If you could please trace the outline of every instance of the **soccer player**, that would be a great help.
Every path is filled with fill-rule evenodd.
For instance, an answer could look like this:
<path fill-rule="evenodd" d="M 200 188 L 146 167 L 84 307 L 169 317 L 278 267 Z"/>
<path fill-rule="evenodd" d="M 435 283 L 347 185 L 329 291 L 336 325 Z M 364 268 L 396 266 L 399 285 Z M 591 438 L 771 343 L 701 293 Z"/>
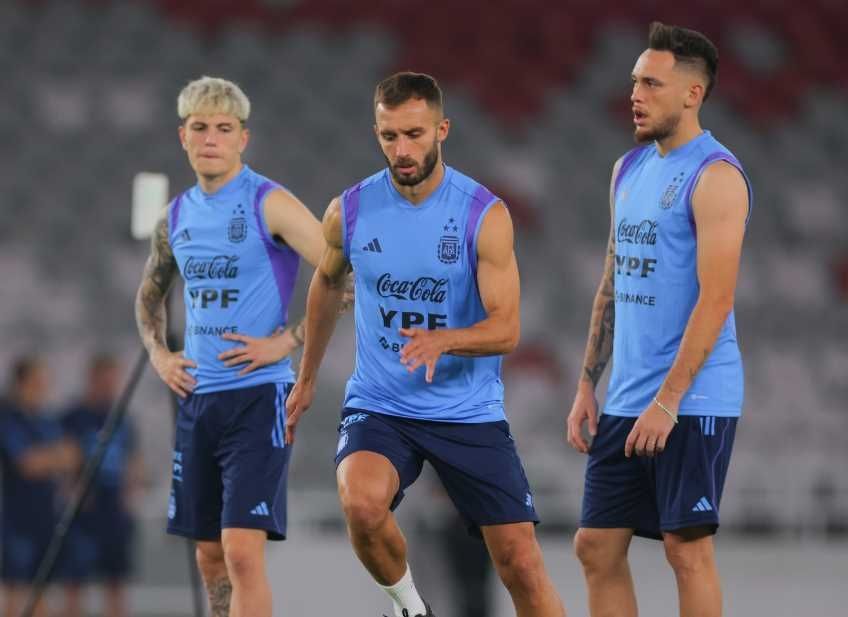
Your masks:
<path fill-rule="evenodd" d="M 71 527 L 64 551 L 66 590 L 65 617 L 78 617 L 83 614 L 81 584 L 96 581 L 104 584 L 104 616 L 109 617 L 123 617 L 129 614 L 126 604 L 126 583 L 131 571 L 131 553 L 135 527 L 130 507 L 143 482 L 143 464 L 133 424 L 126 417 L 112 437 L 97 475 L 77 518 Z M 117 358 L 107 354 L 95 354 L 87 369 L 86 384 L 82 399 L 67 410 L 62 419 L 65 434 L 76 440 L 87 458 L 92 455 L 110 410 L 119 393 L 121 368 Z"/>
<path fill-rule="evenodd" d="M 501 356 L 515 348 L 519 337 L 519 276 L 513 248 L 513 227 L 505 204 L 482 185 L 442 163 L 441 146 L 449 133 L 450 121 L 444 117 L 441 90 L 431 76 L 404 71 L 387 78 L 377 86 L 374 99 L 375 133 L 388 166 L 331 201 L 322 224 L 327 245 L 310 286 L 307 303 L 306 344 L 299 377 L 288 403 L 287 439 L 292 441 L 298 419 L 313 401 L 317 371 L 330 337 L 346 273 L 352 267 L 355 279 L 356 367 L 347 387 L 336 457 L 339 494 L 354 551 L 376 581 L 391 597 L 396 617 L 433 616 L 417 591 L 407 564 L 405 541 L 392 512 L 419 474 L 425 460 L 431 463 L 472 533 L 481 535 L 521 617 L 561 617 L 565 612 L 547 574 L 533 527 L 537 520 L 533 498 L 504 415 Z"/>
<path fill-rule="evenodd" d="M 662 540 L 677 582 L 682 617 L 721 615 L 721 594 L 712 538 L 718 527 L 720 501 L 743 397 L 742 364 L 736 338 L 733 304 L 742 244 L 751 205 L 751 188 L 738 160 L 699 123 L 699 110 L 716 82 L 717 49 L 702 33 L 654 22 L 650 28 L 648 49 L 639 56 L 632 73 L 632 106 L 637 146 L 614 164 L 610 189 L 611 227 L 603 277 L 594 302 L 582 374 L 567 422 L 567 441 L 580 452 L 589 453 L 580 526 L 574 545 L 587 581 L 591 616 L 636 616 L 637 607 L 626 554 L 633 534 Z M 603 415 L 598 422 L 595 387 L 612 354 L 613 367 Z M 584 422 L 594 438 L 590 449 L 582 432 Z"/>
<path fill-rule="evenodd" d="M 0 404 L 0 453 L 2 457 L 2 507 L 0 511 L 0 544 L 2 548 L 2 573 L 4 604 L 3 614 L 7 617 L 17 617 L 51 539 L 58 519 L 55 507 L 59 479 L 78 470 L 82 454 L 74 442 L 63 437 L 61 426 L 57 419 L 44 414 L 50 381 L 47 368 L 39 358 L 22 356 L 13 363 L 9 398 Z M 45 615 L 44 601 L 39 601 L 35 615 Z"/>
<path fill-rule="evenodd" d="M 197 184 L 174 199 L 156 226 L 136 303 L 136 321 L 154 369 L 180 399 L 173 459 L 173 478 L 168 515 L 168 532 L 197 540 L 197 562 L 206 586 L 213 617 L 232 615 L 260 617 L 271 616 L 271 592 L 265 571 L 264 550 L 266 539 L 283 540 L 286 532 L 286 481 L 290 452 L 284 441 L 284 402 L 294 377 L 288 354 L 302 342 L 302 326 L 284 329 L 300 256 L 315 266 L 324 248 L 320 223 L 294 195 L 242 163 L 242 154 L 248 144 L 250 103 L 240 88 L 227 80 L 205 77 L 187 84 L 178 97 L 179 138 L 197 178 Z M 165 343 L 165 296 L 179 272 L 185 283 L 186 325 L 184 351 L 170 351 Z"/>

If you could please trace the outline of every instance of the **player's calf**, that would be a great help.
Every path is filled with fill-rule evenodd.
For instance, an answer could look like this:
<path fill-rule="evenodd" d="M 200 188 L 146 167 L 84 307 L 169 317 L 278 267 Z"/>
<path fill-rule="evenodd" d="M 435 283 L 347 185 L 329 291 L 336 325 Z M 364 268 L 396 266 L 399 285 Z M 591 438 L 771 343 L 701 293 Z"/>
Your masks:
<path fill-rule="evenodd" d="M 483 528 L 483 534 L 497 572 L 511 596 L 520 617 L 562 617 L 565 613 L 560 600 L 546 571 L 541 550 L 536 539 L 532 523 L 518 523 L 505 525 L 489 526 Z"/>
<path fill-rule="evenodd" d="M 272 611 L 270 586 L 265 572 L 264 551 L 266 540 L 266 532 L 260 529 L 226 528 L 222 532 L 222 543 L 228 576 L 232 584 L 232 614 L 241 616 L 260 617 L 271 617 Z"/>
<path fill-rule="evenodd" d="M 203 579 L 209 602 L 211 617 L 228 617 L 231 603 L 232 587 L 228 575 L 223 547 L 220 542 L 197 542 L 196 551 L 196 558 L 199 570 Z"/>
<path fill-rule="evenodd" d="M 722 597 L 720 581 L 715 561 L 711 530 L 706 528 L 694 528 L 675 533 L 666 533 L 663 538 L 668 561 L 674 571 L 677 582 L 681 617 L 719 617 L 722 613 Z"/>

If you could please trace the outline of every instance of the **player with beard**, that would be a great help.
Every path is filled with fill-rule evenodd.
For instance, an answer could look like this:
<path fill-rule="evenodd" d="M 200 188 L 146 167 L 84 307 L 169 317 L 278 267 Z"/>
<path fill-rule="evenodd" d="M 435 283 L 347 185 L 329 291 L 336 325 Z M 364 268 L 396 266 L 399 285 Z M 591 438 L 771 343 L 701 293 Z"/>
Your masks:
<path fill-rule="evenodd" d="M 719 505 L 743 397 L 742 363 L 736 338 L 733 303 L 743 239 L 752 203 L 751 187 L 738 160 L 699 124 L 699 110 L 715 84 L 718 56 L 715 46 L 702 33 L 654 22 L 650 28 L 649 47 L 638 59 L 632 72 L 632 99 L 637 147 L 618 160 L 613 169 L 610 192 L 612 222 L 604 274 L 594 302 L 583 370 L 567 424 L 568 442 L 580 452 L 589 452 L 580 527 L 574 544 L 587 581 L 591 616 L 634 617 L 638 612 L 627 555 L 633 534 L 662 540 L 677 582 L 681 617 L 720 616 L 722 602 L 712 537 L 719 524 Z M 598 422 L 595 388 L 611 355 L 613 367 L 603 415 Z M 585 422 L 594 438 L 590 448 L 581 431 Z"/>
<path fill-rule="evenodd" d="M 470 530 L 484 541 L 521 617 L 562 617 L 565 612 L 547 574 L 533 526 L 538 521 L 530 490 L 504 415 L 501 356 L 515 348 L 519 337 L 519 276 L 513 248 L 513 227 L 505 204 L 482 185 L 442 163 L 441 148 L 451 124 L 443 115 L 442 93 L 432 76 L 406 72 L 390 76 L 377 86 L 374 101 L 376 135 L 388 166 L 331 201 L 322 223 L 327 246 L 310 285 L 307 303 L 306 343 L 299 377 L 288 402 L 287 439 L 293 439 L 296 424 L 313 400 L 318 368 L 329 340 L 346 273 L 352 268 L 355 279 L 356 366 L 347 386 L 336 458 L 339 493 L 354 550 L 371 575 L 392 599 L 396 617 L 433 616 L 417 591 L 407 564 L 405 541 L 392 512 L 429 460 Z"/>

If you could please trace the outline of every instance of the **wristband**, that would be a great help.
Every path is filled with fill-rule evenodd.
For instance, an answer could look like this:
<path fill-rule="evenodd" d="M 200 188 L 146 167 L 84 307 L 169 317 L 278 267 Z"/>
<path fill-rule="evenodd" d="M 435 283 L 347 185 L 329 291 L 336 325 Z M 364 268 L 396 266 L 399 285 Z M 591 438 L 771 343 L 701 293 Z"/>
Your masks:
<path fill-rule="evenodd" d="M 653 402 L 670 417 L 671 417 L 675 424 L 678 424 L 678 414 L 675 414 L 659 401 L 656 396 L 653 398 Z"/>

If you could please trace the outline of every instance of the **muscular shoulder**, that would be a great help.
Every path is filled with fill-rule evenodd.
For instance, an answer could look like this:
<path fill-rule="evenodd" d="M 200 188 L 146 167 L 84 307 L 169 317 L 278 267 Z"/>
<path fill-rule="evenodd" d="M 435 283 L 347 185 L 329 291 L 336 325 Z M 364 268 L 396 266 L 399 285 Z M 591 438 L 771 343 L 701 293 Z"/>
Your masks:
<path fill-rule="evenodd" d="M 700 216 L 713 216 L 720 217 L 733 216 L 745 218 L 750 208 L 747 183 L 740 170 L 734 165 L 726 161 L 716 161 L 705 168 L 699 179 L 692 196 L 692 204 L 696 219 Z"/>
<path fill-rule="evenodd" d="M 503 201 L 498 200 L 487 210 L 481 223 L 477 244 L 477 253 L 479 258 L 499 261 L 507 259 L 512 254 L 514 238 L 513 224 L 508 210 Z"/>
<path fill-rule="evenodd" d="M 722 159 L 707 166 L 702 173 L 695 188 L 693 196 L 694 200 L 705 197 L 709 198 L 715 194 L 747 199 L 747 183 L 741 171 L 733 164 Z"/>
<path fill-rule="evenodd" d="M 264 202 L 266 214 L 272 210 L 284 210 L 288 208 L 299 208 L 301 204 L 300 200 L 288 190 L 278 185 L 267 193 Z"/>
<path fill-rule="evenodd" d="M 322 221 L 322 227 L 325 240 L 330 247 L 337 248 L 341 248 L 343 243 L 342 232 L 342 219 L 341 196 L 337 196 L 331 200 L 324 214 Z"/>
<path fill-rule="evenodd" d="M 725 183 L 729 183 L 737 189 L 741 188 L 747 190 L 746 183 L 742 174 L 738 167 L 727 161 L 723 160 L 719 160 L 708 165 L 704 170 L 697 187 L 707 186 L 712 187 Z"/>

